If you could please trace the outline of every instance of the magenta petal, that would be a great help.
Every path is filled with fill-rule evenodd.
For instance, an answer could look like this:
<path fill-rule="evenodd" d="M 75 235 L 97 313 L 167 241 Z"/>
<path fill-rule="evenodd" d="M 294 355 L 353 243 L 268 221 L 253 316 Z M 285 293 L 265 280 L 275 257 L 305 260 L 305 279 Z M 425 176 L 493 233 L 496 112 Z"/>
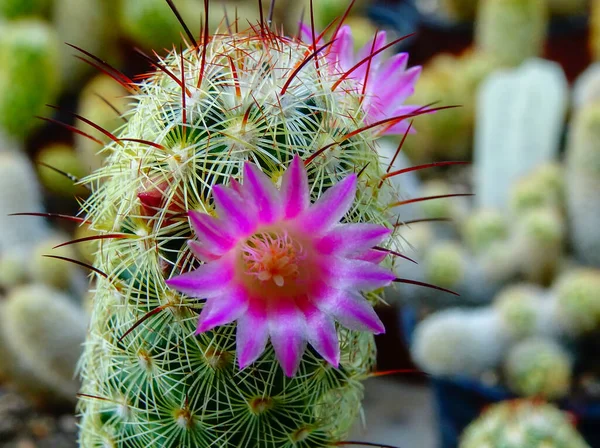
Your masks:
<path fill-rule="evenodd" d="M 266 310 L 261 300 L 250 299 L 247 310 L 238 318 L 237 325 L 236 348 L 239 368 L 243 369 L 257 360 L 264 351 L 268 342 L 269 328 Z"/>
<path fill-rule="evenodd" d="M 372 263 L 379 264 L 385 259 L 388 254 L 386 251 L 377 250 L 373 249 L 370 249 L 366 251 L 352 256 L 351 258 L 366 261 Z"/>
<path fill-rule="evenodd" d="M 331 256 L 324 258 L 321 267 L 325 274 L 323 278 L 330 286 L 339 289 L 344 289 L 370 291 L 389 285 L 396 277 L 390 270 L 376 264 L 357 259 L 350 259 Z"/>
<path fill-rule="evenodd" d="M 201 265 L 196 270 L 165 280 L 168 286 L 189 296 L 202 298 L 207 297 L 212 297 L 221 293 L 229 288 L 229 283 L 234 279 L 234 263 L 228 258 L 222 258 L 222 259 Z"/>
<path fill-rule="evenodd" d="M 280 363 L 285 373 L 288 377 L 293 377 L 296 373 L 306 346 L 306 322 L 303 314 L 292 301 L 285 299 L 279 300 L 275 299 L 269 308 L 269 330 L 276 357 Z"/>
<path fill-rule="evenodd" d="M 298 304 L 304 314 L 307 325 L 307 338 L 312 347 L 329 363 L 335 367 L 339 367 L 340 351 L 339 342 L 335 325 L 331 317 L 325 314 L 313 304 L 307 300 L 298 301 Z"/>
<path fill-rule="evenodd" d="M 330 188 L 299 218 L 298 223 L 307 234 L 322 234 L 326 232 L 335 224 L 341 220 L 351 207 L 354 200 L 357 186 L 357 174 L 351 174 Z"/>
<path fill-rule="evenodd" d="M 364 80 L 366 76 L 367 70 L 376 71 L 384 55 L 382 52 L 375 54 L 377 51 L 384 47 L 386 43 L 387 36 L 385 31 L 380 31 L 373 38 L 368 41 L 358 53 L 357 62 L 364 61 L 355 72 L 357 79 Z M 372 54 L 376 55 L 370 58 L 370 65 L 367 59 Z"/>
<path fill-rule="evenodd" d="M 310 196 L 307 173 L 304 167 L 304 163 L 300 157 L 296 155 L 290 165 L 285 172 L 282 179 L 281 193 L 284 210 L 284 217 L 289 219 L 295 217 L 305 210 L 310 205 Z"/>
<path fill-rule="evenodd" d="M 359 331 L 368 331 L 376 334 L 385 333 L 385 327 L 375 312 L 372 306 L 367 300 L 360 296 L 348 292 L 326 287 L 322 287 L 320 292 L 317 296 L 313 297 L 313 301 L 320 310 L 330 315 L 346 328 Z"/>
<path fill-rule="evenodd" d="M 188 240 L 187 242 L 190 249 L 195 256 L 200 260 L 204 262 L 208 262 L 213 261 L 219 258 L 223 253 L 215 253 L 207 248 L 206 246 L 198 241 L 192 240 Z"/>
<path fill-rule="evenodd" d="M 239 289 L 233 289 L 225 291 L 217 297 L 213 297 L 208 300 L 199 317 L 196 334 L 208 331 L 218 326 L 232 322 L 238 318 L 241 314 L 245 312 L 248 307 L 248 301 L 244 291 Z"/>
<path fill-rule="evenodd" d="M 350 26 L 344 25 L 339 30 L 335 37 L 329 53 L 329 58 L 334 64 L 337 63 L 342 72 L 345 73 L 353 67 L 354 63 L 353 57 L 354 55 L 354 49 L 352 32 Z M 354 73 L 349 77 L 353 77 Z"/>
<path fill-rule="evenodd" d="M 227 224 L 227 228 L 230 229 L 235 236 L 247 235 L 255 229 L 256 225 L 253 214 L 248 212 L 248 205 L 233 189 L 229 189 L 220 185 L 215 185 L 212 190 L 216 206 L 222 221 Z"/>
<path fill-rule="evenodd" d="M 258 213 L 258 218 L 261 223 L 268 224 L 273 222 L 280 217 L 281 211 L 281 201 L 279 193 L 270 178 L 259 170 L 256 165 L 248 163 L 244 163 L 244 183 L 243 188 L 247 190 L 248 196 L 252 198 Z"/>
<path fill-rule="evenodd" d="M 223 230 L 225 224 L 218 219 L 204 213 L 191 210 L 188 214 L 195 233 L 206 249 L 214 253 L 224 253 L 230 250 L 235 244 L 233 240 L 229 234 Z"/>
<path fill-rule="evenodd" d="M 316 247 L 321 253 L 328 254 L 348 255 L 357 252 L 363 252 L 378 244 L 391 234 L 391 230 L 381 225 L 366 223 L 353 224 L 341 224 L 332 228 L 329 233 L 322 238 L 317 242 Z"/>

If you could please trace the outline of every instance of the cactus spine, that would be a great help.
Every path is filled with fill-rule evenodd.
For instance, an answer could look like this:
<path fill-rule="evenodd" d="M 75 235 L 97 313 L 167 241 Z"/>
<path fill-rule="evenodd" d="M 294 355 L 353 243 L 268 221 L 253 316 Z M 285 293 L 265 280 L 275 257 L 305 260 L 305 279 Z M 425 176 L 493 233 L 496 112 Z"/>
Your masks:
<path fill-rule="evenodd" d="M 212 194 L 217 186 L 240 180 L 244 162 L 251 161 L 277 185 L 296 154 L 305 159 L 313 201 L 361 167 L 357 198 L 345 221 L 384 224 L 391 228 L 391 219 L 379 198 L 380 191 L 392 188 L 388 180 L 378 187 L 383 176 L 373 141 L 378 136 L 376 127 L 354 133 L 366 123 L 360 87 L 352 77 L 343 81 L 324 55 L 303 42 L 276 35 L 260 24 L 245 33 L 220 33 L 181 53 L 173 52 L 159 62 L 163 68 L 138 87 L 133 107 L 126 113 L 127 123 L 118 133 L 119 141 L 109 144 L 107 164 L 87 179 L 96 188 L 84 207 L 93 230 L 121 236 L 103 240 L 93 265 L 106 276 L 98 275 L 92 320 L 82 365 L 83 387 L 80 444 L 85 447 L 214 447 L 307 448 L 328 446 L 341 441 L 359 410 L 363 390 L 359 380 L 368 375 L 374 364 L 374 344 L 371 334 L 339 328 L 340 368 L 331 367 L 313 349 L 304 354 L 296 376 L 286 377 L 278 365 L 271 344 L 258 360 L 242 371 L 236 366 L 241 354 L 235 350 L 236 325 L 223 325 L 195 336 L 196 322 L 204 302 L 173 291 L 164 280 L 198 266 L 185 242 L 193 237 L 186 213 L 191 210 L 214 215 Z"/>

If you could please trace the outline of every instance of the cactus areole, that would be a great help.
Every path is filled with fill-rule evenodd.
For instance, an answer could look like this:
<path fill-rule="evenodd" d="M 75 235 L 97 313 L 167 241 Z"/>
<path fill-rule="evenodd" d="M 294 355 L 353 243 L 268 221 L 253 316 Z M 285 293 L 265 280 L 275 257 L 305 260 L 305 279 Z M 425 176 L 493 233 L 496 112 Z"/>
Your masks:
<path fill-rule="evenodd" d="M 156 71 L 137 84 L 118 73 L 114 77 L 131 91 L 131 106 L 124 115 L 124 123 L 104 149 L 106 165 L 85 180 L 93 192 L 82 208 L 87 222 L 100 236 L 94 267 L 96 275 L 94 308 L 81 367 L 83 382 L 80 398 L 81 447 L 246 447 L 250 448 L 325 447 L 342 443 L 360 409 L 362 381 L 373 370 L 375 350 L 372 334 L 385 331 L 373 309 L 383 288 L 395 279 L 391 269 L 397 251 L 390 236 L 398 217 L 390 210 L 399 200 L 377 152 L 376 139 L 384 133 L 405 133 L 409 127 L 409 118 L 423 112 L 423 108 L 401 104 L 411 95 L 420 69 L 407 69 L 405 53 L 384 59 L 385 35 L 380 32 L 354 61 L 350 29 L 339 26 L 329 41 L 303 26 L 298 38 L 284 37 L 260 22 L 241 32 L 243 20 L 230 21 L 229 27 L 153 62 Z"/>

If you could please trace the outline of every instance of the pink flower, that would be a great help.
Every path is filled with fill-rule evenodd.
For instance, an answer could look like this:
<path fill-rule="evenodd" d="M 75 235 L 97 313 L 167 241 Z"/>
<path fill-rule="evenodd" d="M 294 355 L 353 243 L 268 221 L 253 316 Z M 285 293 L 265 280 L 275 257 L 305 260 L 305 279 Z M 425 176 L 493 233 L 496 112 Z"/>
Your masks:
<path fill-rule="evenodd" d="M 332 70 L 343 75 L 351 70 L 351 74 L 347 78 L 355 81 L 360 92 L 364 90 L 365 96 L 362 106 L 366 114 L 366 124 L 372 124 L 389 118 L 412 113 L 421 108 L 420 106 L 402 104 L 414 93 L 416 83 L 421 73 L 421 66 L 407 68 L 408 58 L 408 53 L 398 53 L 386 60 L 383 51 L 372 57 L 369 64 L 368 57 L 386 46 L 386 32 L 380 32 L 355 55 L 353 38 L 350 26 L 345 25 L 339 29 L 330 48 L 327 53 L 327 58 L 331 65 Z M 404 134 L 409 128 L 408 120 L 403 120 L 386 128 L 383 134 Z M 303 42 L 312 44 L 312 32 L 309 26 L 301 25 L 301 38 Z"/>
<path fill-rule="evenodd" d="M 292 376 L 296 373 L 307 342 L 329 363 L 338 367 L 340 353 L 335 321 L 350 329 L 382 333 L 385 329 L 369 303 L 359 291 L 369 291 L 388 285 L 396 276 L 379 265 L 386 253 L 372 248 L 390 235 L 390 230 L 380 225 L 364 223 L 340 223 L 354 201 L 357 185 L 357 175 L 350 175 L 326 191 L 314 204 L 310 204 L 308 178 L 302 161 L 297 155 L 283 176 L 281 189 L 277 190 L 271 180 L 254 165 L 246 163 L 244 167 L 244 184 L 233 181 L 230 188 L 217 185 L 212 188 L 218 218 L 191 210 L 189 216 L 198 240 L 189 241 L 190 249 L 204 263 L 198 269 L 167 280 L 169 286 L 192 297 L 207 298 L 199 318 L 197 334 L 237 320 L 237 352 L 239 367 L 244 368 L 255 361 L 263 352 L 270 336 L 276 355 L 286 375 Z"/>

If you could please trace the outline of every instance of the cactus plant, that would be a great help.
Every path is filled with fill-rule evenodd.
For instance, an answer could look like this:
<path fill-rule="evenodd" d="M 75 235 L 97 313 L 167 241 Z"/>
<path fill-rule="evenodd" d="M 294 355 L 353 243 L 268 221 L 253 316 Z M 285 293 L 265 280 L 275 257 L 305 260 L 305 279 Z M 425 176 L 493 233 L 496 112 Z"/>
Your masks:
<path fill-rule="evenodd" d="M 479 5 L 476 23 L 475 43 L 478 50 L 490 54 L 502 64 L 510 66 L 516 66 L 531 57 L 539 56 L 543 50 L 548 24 L 548 17 L 547 2 L 543 0 L 483 0 Z"/>
<path fill-rule="evenodd" d="M 567 272 L 558 278 L 553 288 L 554 297 L 556 302 L 555 317 L 567 333 L 573 335 L 579 335 L 596 330 L 600 327 L 600 270 L 579 268 Z"/>
<path fill-rule="evenodd" d="M 509 232 L 508 223 L 505 216 L 497 210 L 493 209 L 482 209 L 473 211 L 465 221 L 463 227 L 463 236 L 465 243 L 469 250 L 476 254 L 484 252 L 492 245 L 507 239 Z"/>
<path fill-rule="evenodd" d="M 65 246 L 55 249 L 54 247 L 60 245 L 69 239 L 65 235 L 56 234 L 38 243 L 33 249 L 29 263 L 29 272 L 30 278 L 38 282 L 52 287 L 58 289 L 67 290 L 70 286 L 75 273 L 76 267 L 70 263 L 60 262 L 52 258 L 45 257 L 45 255 L 52 255 L 74 259 L 75 257 L 75 249 L 71 246 Z"/>
<path fill-rule="evenodd" d="M 35 126 L 42 122 L 35 115 L 43 115 L 46 109 L 45 104 L 53 101 L 59 89 L 59 76 L 58 55 L 59 47 L 58 38 L 54 30 L 46 23 L 38 19 L 26 18 L 0 24 L 0 129 L 17 138 L 24 138 Z"/>
<path fill-rule="evenodd" d="M 546 299 L 543 295 L 543 291 L 539 286 L 525 283 L 516 283 L 508 286 L 501 290 L 494 298 L 494 306 L 497 310 L 504 326 L 514 339 L 520 339 L 540 332 L 540 327 L 545 323 L 541 314 L 545 308 L 542 302 Z"/>
<path fill-rule="evenodd" d="M 48 235 L 48 228 L 44 222 L 39 220 L 33 220 L 29 217 L 7 215 L 22 212 L 34 212 L 38 213 L 43 211 L 39 186 L 34 170 L 26 156 L 15 151 L 0 153 L 0 254 L 4 254 L 16 248 L 25 249 L 40 241 Z"/>
<path fill-rule="evenodd" d="M 484 411 L 480 417 L 469 425 L 462 434 L 458 448 L 590 448 L 576 430 L 567 416 L 553 405 L 540 402 L 535 402 L 527 400 L 511 400 L 494 404 Z"/>
<path fill-rule="evenodd" d="M 582 108 L 575 114 L 568 139 L 566 154 L 566 171 L 565 175 L 566 185 L 567 208 L 571 230 L 570 235 L 573 245 L 574 252 L 581 262 L 595 266 L 600 268 L 600 227 L 595 225 L 600 212 L 600 141 L 600 105 L 596 103 Z"/>
<path fill-rule="evenodd" d="M 8 375 L 13 383 L 33 399 L 51 402 L 57 401 L 75 403 L 79 382 L 75 377 L 75 370 L 86 333 L 87 317 L 70 298 L 44 285 L 33 284 L 14 289 L 5 300 L 1 316 L 0 331 L 2 335 L 2 344 L 8 352 Z"/>
<path fill-rule="evenodd" d="M 548 400 L 554 400 L 562 398 L 569 393 L 572 375 L 572 360 L 570 355 L 556 342 L 551 339 L 534 337 L 521 341 L 510 349 L 504 362 L 504 369 L 507 384 L 511 390 L 521 396 L 542 398 Z"/>
<path fill-rule="evenodd" d="M 504 331 L 497 313 L 491 308 L 473 310 L 454 308 L 432 314 L 419 323 L 414 334 L 414 339 L 411 345 L 411 352 L 413 359 L 425 372 L 436 375 L 457 375 L 480 376 L 486 372 L 495 368 L 500 362 L 509 342 L 509 335 Z"/>
<path fill-rule="evenodd" d="M 83 206 L 92 229 L 106 234 L 93 264 L 98 275 L 90 330 L 82 363 L 81 446 L 307 447 L 329 446 L 342 440 L 360 409 L 361 381 L 374 366 L 373 334 L 384 330 L 372 309 L 380 289 L 396 277 L 380 264 L 387 252 L 370 248 L 382 243 L 392 226 L 389 202 L 381 203 L 378 195 L 389 198 L 390 181 L 384 179 L 373 141 L 384 132 L 403 132 L 407 125 L 388 114 L 380 125 L 382 108 L 371 109 L 376 98 L 364 99 L 362 92 L 379 93 L 365 84 L 364 71 L 345 72 L 341 59 L 351 51 L 352 39 L 340 40 L 327 51 L 319 51 L 311 44 L 275 34 L 261 23 L 249 30 L 203 37 L 199 46 L 172 53 L 157 63 L 162 68 L 136 87 L 135 104 L 126 114 L 127 123 L 109 145 L 106 166 L 87 178 L 95 190 Z M 384 66 L 387 82 L 400 91 L 411 91 L 415 78 L 406 76 L 405 55 Z M 394 94 L 378 102 L 378 106 L 398 105 Z M 370 67 L 375 85 L 378 78 L 378 60 Z M 381 33 L 374 51 L 384 48 L 385 36 Z"/>
<path fill-rule="evenodd" d="M 0 19 L 14 19 L 20 17 L 36 15 L 37 16 L 43 16 L 48 10 L 49 0 L 0 0 Z"/>
<path fill-rule="evenodd" d="M 527 211 L 517 222 L 512 244 L 514 248 L 515 258 L 527 280 L 545 285 L 550 285 L 560 268 L 565 236 L 565 227 L 562 217 L 552 208 L 540 208 Z"/>
<path fill-rule="evenodd" d="M 562 165 L 557 162 L 552 162 L 541 165 L 533 171 L 516 182 L 511 189 L 509 204 L 512 214 L 517 217 L 528 210 L 541 207 L 550 207 L 562 213 L 565 207 L 565 189 L 564 170 Z"/>

